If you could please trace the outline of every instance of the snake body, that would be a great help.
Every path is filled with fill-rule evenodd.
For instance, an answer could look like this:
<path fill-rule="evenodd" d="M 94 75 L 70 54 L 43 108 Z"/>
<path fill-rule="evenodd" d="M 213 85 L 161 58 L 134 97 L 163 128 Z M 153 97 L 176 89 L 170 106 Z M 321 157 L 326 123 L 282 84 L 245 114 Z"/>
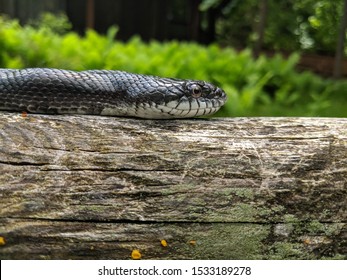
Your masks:
<path fill-rule="evenodd" d="M 117 116 L 126 116 L 155 119 L 184 118 L 213 114 L 226 102 L 226 95 L 222 89 L 204 81 L 184 80 L 128 73 L 123 71 L 103 70 L 74 71 L 48 68 L 29 68 L 20 70 L 12 69 L 0 69 L 0 110 L 34 113 L 53 114 L 83 114 Z"/>

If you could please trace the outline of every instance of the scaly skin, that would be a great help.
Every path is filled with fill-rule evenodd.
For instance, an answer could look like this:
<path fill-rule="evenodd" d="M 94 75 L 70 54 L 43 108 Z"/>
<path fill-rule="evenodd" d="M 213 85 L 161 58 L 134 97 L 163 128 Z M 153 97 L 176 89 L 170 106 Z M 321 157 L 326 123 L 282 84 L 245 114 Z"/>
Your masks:
<path fill-rule="evenodd" d="M 10 69 L 0 69 L 0 110 L 48 114 L 83 114 L 117 116 L 127 116 L 154 119 L 187 118 L 212 114 L 216 112 L 226 101 L 226 95 L 223 90 L 209 83 L 203 81 L 183 80 L 127 73 L 122 71 L 102 70 L 91 70 L 78 72 L 65 70 L 46 68 L 29 68 L 20 70 Z"/>

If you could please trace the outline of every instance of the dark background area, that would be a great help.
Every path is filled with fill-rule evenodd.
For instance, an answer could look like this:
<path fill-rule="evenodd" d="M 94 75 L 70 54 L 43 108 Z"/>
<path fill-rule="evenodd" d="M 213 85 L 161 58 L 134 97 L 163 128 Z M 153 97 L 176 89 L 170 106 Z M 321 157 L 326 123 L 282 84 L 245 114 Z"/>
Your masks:
<path fill-rule="evenodd" d="M 23 25 L 31 19 L 39 17 L 42 12 L 50 12 L 55 13 L 62 12 L 66 14 L 72 24 L 74 30 L 83 35 L 86 28 L 92 28 L 101 33 L 105 33 L 110 26 L 115 25 L 119 26 L 119 31 L 116 37 L 121 40 L 127 40 L 134 35 L 139 35 L 144 40 L 155 39 L 160 40 L 169 40 L 173 39 L 184 40 L 193 40 L 201 42 L 208 42 L 207 38 L 202 33 L 200 29 L 199 8 L 200 0 L 188 0 L 186 1 L 176 0 L 98 0 L 98 1 L 74 0 L 0 0 L 0 13 L 7 14 L 14 18 L 18 18 Z"/>
<path fill-rule="evenodd" d="M 6 14 L 12 18 L 16 18 L 23 24 L 38 18 L 43 12 L 61 13 L 66 14 L 72 25 L 72 30 L 82 35 L 88 27 L 100 33 L 105 34 L 110 26 L 118 26 L 117 40 L 128 41 L 133 35 L 139 35 L 144 42 L 153 39 L 160 41 L 176 40 L 183 41 L 193 41 L 203 44 L 218 42 L 221 46 L 228 45 L 240 50 L 248 47 L 252 48 L 256 57 L 261 53 L 271 56 L 275 53 L 281 52 L 285 56 L 294 51 L 301 51 L 301 57 L 297 67 L 300 70 L 310 70 L 324 77 L 347 77 L 347 62 L 340 51 L 339 58 L 335 47 L 336 43 L 330 42 L 328 48 L 325 41 L 337 38 L 333 33 L 337 33 L 340 16 L 336 11 L 340 6 L 323 7 L 328 18 L 336 19 L 337 24 L 326 31 L 321 31 L 320 37 L 312 49 L 300 49 L 299 39 L 293 36 L 299 26 L 303 26 L 314 17 L 313 12 L 318 7 L 313 7 L 316 2 L 319 8 L 320 3 L 309 0 L 290 0 L 286 1 L 262 0 L 258 1 L 252 0 L 241 1 L 235 0 L 104 0 L 0 0 L 0 14 Z M 308 7 L 313 10 L 300 13 L 301 23 L 293 15 L 293 8 L 302 5 L 304 10 Z M 336 0 L 338 2 L 342 5 L 342 0 Z M 316 30 L 305 28 L 311 32 Z M 338 66 L 340 72 L 335 72 Z M 326 3 L 334 3 L 327 0 Z M 205 9 L 200 8 L 205 5 Z"/>

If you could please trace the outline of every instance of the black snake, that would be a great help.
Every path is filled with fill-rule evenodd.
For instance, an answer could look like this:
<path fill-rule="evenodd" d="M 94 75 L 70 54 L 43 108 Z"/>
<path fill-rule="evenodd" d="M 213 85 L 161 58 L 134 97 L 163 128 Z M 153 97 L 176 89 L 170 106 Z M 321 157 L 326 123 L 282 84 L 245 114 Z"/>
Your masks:
<path fill-rule="evenodd" d="M 0 69 L 0 110 L 34 113 L 53 114 L 83 114 L 117 116 L 128 116 L 155 119 L 186 118 L 214 114 L 226 101 L 226 95 L 223 90 L 209 83 L 202 81 L 173 79 L 129 73 L 121 71 L 105 70 L 91 70 L 78 72 L 74 71 L 46 68 L 29 68 L 20 70 L 10 69 Z"/>

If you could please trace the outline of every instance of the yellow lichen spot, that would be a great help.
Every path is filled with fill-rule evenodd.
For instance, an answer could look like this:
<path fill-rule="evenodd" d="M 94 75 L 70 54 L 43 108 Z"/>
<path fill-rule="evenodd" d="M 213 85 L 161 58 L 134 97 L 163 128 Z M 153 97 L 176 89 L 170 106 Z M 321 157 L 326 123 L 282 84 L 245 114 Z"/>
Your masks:
<path fill-rule="evenodd" d="M 167 241 L 163 239 L 162 241 L 161 239 L 161 244 L 163 247 L 167 247 L 168 246 Z"/>
<path fill-rule="evenodd" d="M 5 245 L 6 244 L 5 239 L 4 237 L 0 236 L 0 246 Z"/>
<path fill-rule="evenodd" d="M 306 246 L 307 245 L 311 244 L 311 241 L 308 239 L 304 239 L 306 240 L 303 240 L 303 242 Z"/>
<path fill-rule="evenodd" d="M 141 254 L 139 250 L 133 250 L 131 254 L 132 259 L 136 260 L 141 259 Z"/>
<path fill-rule="evenodd" d="M 196 241 L 194 240 L 190 240 L 189 243 L 190 245 L 195 246 L 196 245 Z"/>

